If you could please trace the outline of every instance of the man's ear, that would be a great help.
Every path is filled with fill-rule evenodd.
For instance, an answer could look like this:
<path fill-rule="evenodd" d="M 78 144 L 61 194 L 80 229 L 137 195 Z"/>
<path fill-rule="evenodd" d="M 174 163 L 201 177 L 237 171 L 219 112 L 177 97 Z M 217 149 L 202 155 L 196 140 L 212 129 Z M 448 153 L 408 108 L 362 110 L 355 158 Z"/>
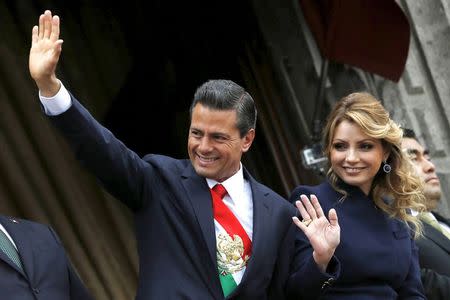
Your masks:
<path fill-rule="evenodd" d="M 244 144 L 243 142 L 242 148 L 242 152 L 247 152 L 250 148 L 255 137 L 255 128 L 254 130 L 253 128 L 249 130 L 243 138 Z"/>

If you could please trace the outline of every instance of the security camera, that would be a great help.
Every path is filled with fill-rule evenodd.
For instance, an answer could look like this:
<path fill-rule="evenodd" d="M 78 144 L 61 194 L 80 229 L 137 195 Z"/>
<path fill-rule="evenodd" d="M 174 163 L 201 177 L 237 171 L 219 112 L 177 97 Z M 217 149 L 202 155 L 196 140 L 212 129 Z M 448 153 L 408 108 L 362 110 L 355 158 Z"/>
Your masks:
<path fill-rule="evenodd" d="M 302 161 L 302 165 L 307 169 L 311 169 L 321 175 L 325 175 L 325 169 L 328 162 L 328 159 L 324 156 L 322 148 L 323 148 L 320 143 L 317 143 L 307 146 L 300 151 Z"/>

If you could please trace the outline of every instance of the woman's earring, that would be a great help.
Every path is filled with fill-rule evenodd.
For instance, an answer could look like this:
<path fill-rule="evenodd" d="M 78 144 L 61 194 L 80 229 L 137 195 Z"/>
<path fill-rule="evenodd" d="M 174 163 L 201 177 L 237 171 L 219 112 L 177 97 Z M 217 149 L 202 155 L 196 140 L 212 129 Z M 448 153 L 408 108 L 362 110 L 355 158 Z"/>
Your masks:
<path fill-rule="evenodd" d="M 383 167 L 383 171 L 387 174 L 391 172 L 392 168 L 391 169 L 390 163 L 389 165 L 386 161 L 382 162 L 384 163 Z"/>

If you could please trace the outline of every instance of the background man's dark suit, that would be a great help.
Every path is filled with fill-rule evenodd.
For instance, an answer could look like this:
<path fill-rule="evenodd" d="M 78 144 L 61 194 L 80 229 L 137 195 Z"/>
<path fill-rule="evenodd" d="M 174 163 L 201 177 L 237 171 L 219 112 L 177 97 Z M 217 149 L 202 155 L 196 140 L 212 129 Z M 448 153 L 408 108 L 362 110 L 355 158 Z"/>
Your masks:
<path fill-rule="evenodd" d="M 419 260 L 422 270 L 422 281 L 424 284 L 424 289 L 429 293 L 429 297 L 438 297 L 435 299 L 445 299 L 446 295 L 450 295 L 450 240 L 444 235 L 436 229 L 423 221 L 424 231 L 424 237 L 416 241 L 419 248 Z M 434 215 L 438 220 L 450 226 L 450 220 L 447 219 L 433 212 Z"/>
<path fill-rule="evenodd" d="M 449 221 L 434 212 L 438 207 L 441 197 L 442 192 L 440 182 L 436 172 L 436 168 L 430 157 L 428 148 L 419 142 L 414 131 L 410 129 L 404 128 L 402 144 L 402 148 L 410 158 L 415 171 L 417 175 L 422 181 L 424 185 L 424 193 L 426 200 L 426 213 L 419 216 L 423 221 L 424 236 L 416 241 L 419 251 L 419 260 L 421 271 L 421 277 L 427 298 L 430 300 L 446 300 L 450 299 L 450 240 L 443 234 L 433 227 L 427 217 L 428 213 L 433 214 L 437 220 L 446 224 L 450 225 Z"/>
<path fill-rule="evenodd" d="M 86 289 L 72 268 L 71 264 L 67 257 L 62 244 L 55 232 L 49 227 L 45 225 L 25 220 L 3 216 L 0 215 L 0 222 L 6 230 L 13 240 L 18 249 L 24 270 L 23 272 L 8 258 L 4 252 L 0 250 L 0 298 L 10 300 L 34 300 L 38 299 L 47 300 L 80 300 L 91 299 Z"/>
<path fill-rule="evenodd" d="M 199 300 L 224 298 L 219 279 L 216 258 L 215 234 L 211 196 L 205 178 L 198 175 L 189 160 L 179 160 L 160 155 L 148 155 L 142 159 L 128 149 L 105 128 L 101 126 L 72 95 L 72 106 L 67 111 L 50 119 L 60 129 L 71 145 L 78 158 L 103 184 L 107 190 L 136 212 L 136 231 L 140 261 L 140 281 L 136 299 L 192 299 Z M 321 290 L 322 284 L 331 277 L 320 272 L 312 257 L 312 249 L 306 242 L 295 249 L 295 236 L 299 230 L 292 222 L 292 216 L 296 215 L 296 209 L 283 198 L 268 188 L 254 180 L 244 168 L 244 176 L 250 183 L 253 197 L 254 225 L 252 255 L 241 283 L 228 299 L 262 300 L 267 298 L 279 300 L 286 299 L 286 290 L 297 296 L 301 294 L 307 299 L 314 299 Z M 336 260 L 329 263 L 335 266 Z"/>

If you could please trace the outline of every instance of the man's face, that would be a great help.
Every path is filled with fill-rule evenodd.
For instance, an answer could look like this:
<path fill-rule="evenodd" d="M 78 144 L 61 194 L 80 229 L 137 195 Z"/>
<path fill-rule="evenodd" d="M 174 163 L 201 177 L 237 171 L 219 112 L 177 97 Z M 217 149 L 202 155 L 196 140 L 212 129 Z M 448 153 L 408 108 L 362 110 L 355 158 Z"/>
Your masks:
<path fill-rule="evenodd" d="M 430 160 L 428 150 L 424 149 L 418 142 L 418 141 L 412 138 L 403 138 L 402 143 L 402 147 L 403 149 L 411 159 L 417 173 L 424 183 L 424 193 L 427 199 L 427 206 L 428 210 L 432 210 L 436 208 L 440 199 L 441 195 L 441 191 L 440 182 L 438 177 L 435 172 L 435 166 Z"/>
<path fill-rule="evenodd" d="M 237 127 L 237 115 L 235 110 L 213 110 L 206 107 L 201 104 L 197 104 L 193 109 L 188 139 L 188 151 L 190 159 L 195 170 L 199 175 L 208 178 L 221 182 L 235 174 L 240 169 L 240 161 L 243 153 L 248 151 L 254 138 L 255 132 L 252 128 L 244 137 L 240 137 L 239 131 Z"/>

